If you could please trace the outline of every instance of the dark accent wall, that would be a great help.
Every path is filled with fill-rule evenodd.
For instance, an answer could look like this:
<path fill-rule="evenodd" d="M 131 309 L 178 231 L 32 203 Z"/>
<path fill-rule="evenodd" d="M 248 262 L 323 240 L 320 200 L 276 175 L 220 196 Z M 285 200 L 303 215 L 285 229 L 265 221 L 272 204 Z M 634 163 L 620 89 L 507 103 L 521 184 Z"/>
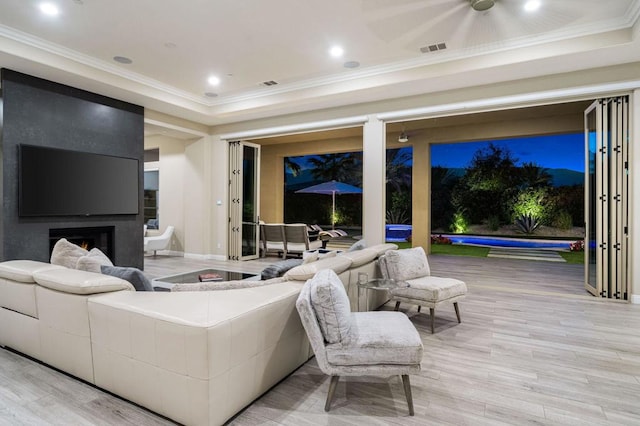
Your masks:
<path fill-rule="evenodd" d="M 121 266 L 143 267 L 143 199 L 144 111 L 142 107 L 2 68 L 0 75 L 2 94 L 0 113 L 1 201 L 0 260 L 27 259 L 49 261 L 49 228 L 64 228 L 114 226 L 114 264 Z M 47 217 L 18 217 L 18 148 L 20 144 L 43 146 L 139 159 L 139 215 L 130 215 Z"/>

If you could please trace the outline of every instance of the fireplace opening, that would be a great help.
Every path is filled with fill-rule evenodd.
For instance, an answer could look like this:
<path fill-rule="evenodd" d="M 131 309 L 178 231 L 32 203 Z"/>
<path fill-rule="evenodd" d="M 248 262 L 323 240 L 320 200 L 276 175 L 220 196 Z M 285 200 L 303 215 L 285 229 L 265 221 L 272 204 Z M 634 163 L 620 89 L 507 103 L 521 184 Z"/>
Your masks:
<path fill-rule="evenodd" d="M 51 255 L 53 248 L 58 240 L 65 238 L 72 243 L 82 247 L 87 250 L 91 250 L 93 248 L 97 248 L 103 252 L 112 261 L 114 261 L 114 245 L 113 243 L 115 226 L 107 226 L 105 227 L 91 227 L 49 229 L 49 255 Z"/>

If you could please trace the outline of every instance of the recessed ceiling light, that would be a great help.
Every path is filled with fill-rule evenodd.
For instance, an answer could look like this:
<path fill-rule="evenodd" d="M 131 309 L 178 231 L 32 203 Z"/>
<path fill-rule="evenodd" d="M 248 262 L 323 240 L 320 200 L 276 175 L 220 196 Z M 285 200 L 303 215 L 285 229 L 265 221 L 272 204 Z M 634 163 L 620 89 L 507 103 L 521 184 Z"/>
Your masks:
<path fill-rule="evenodd" d="M 330 55 L 337 58 L 342 56 L 344 54 L 344 50 L 342 47 L 338 46 L 333 46 L 329 51 Z"/>
<path fill-rule="evenodd" d="M 122 56 L 114 56 L 113 59 L 115 61 L 122 64 L 131 64 L 133 61 L 129 58 Z"/>
<path fill-rule="evenodd" d="M 530 12 L 536 11 L 536 10 L 540 8 L 541 4 L 542 3 L 538 0 L 530 0 L 526 2 L 524 6 L 525 11 Z"/>
<path fill-rule="evenodd" d="M 59 14 L 59 10 L 57 6 L 53 3 L 45 2 L 46 3 L 41 3 L 39 6 L 41 12 L 47 15 L 52 16 L 56 16 Z"/>
<path fill-rule="evenodd" d="M 360 66 L 360 63 L 357 61 L 348 61 L 343 64 L 343 66 L 346 68 L 356 68 Z"/>
<path fill-rule="evenodd" d="M 215 86 L 220 84 L 220 78 L 219 78 L 216 76 L 210 76 L 207 80 L 209 84 Z"/>

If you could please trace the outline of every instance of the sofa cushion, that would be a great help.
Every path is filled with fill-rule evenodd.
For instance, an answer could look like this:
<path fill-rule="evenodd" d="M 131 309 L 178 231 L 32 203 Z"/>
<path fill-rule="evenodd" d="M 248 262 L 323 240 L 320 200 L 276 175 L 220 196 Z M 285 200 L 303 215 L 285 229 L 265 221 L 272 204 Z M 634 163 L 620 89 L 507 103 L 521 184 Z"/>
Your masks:
<path fill-rule="evenodd" d="M 33 276 L 35 280 L 40 286 L 63 292 L 82 295 L 103 293 L 124 290 L 134 290 L 133 286 L 127 281 L 115 277 L 83 271 L 65 268 L 59 269 L 52 269 L 34 272 Z"/>
<path fill-rule="evenodd" d="M 376 251 L 378 256 L 380 256 L 391 250 L 397 250 L 398 248 L 399 247 L 395 244 L 391 243 L 382 243 L 384 244 L 373 245 L 375 246 L 368 247 L 368 249 Z"/>
<path fill-rule="evenodd" d="M 422 247 L 417 247 L 412 249 L 394 250 L 388 251 L 383 258 L 381 266 L 384 274 L 389 278 L 400 280 L 409 280 L 430 275 L 430 271 L 426 255 Z"/>
<path fill-rule="evenodd" d="M 87 255 L 89 252 L 75 244 L 71 243 L 64 238 L 57 241 L 53 248 L 50 260 L 51 264 L 53 264 L 68 267 L 66 268 L 76 269 L 79 258 Z"/>
<path fill-rule="evenodd" d="M 325 340 L 329 343 L 334 343 L 347 341 L 351 327 L 351 319 L 350 302 L 343 285 L 336 273 L 331 270 L 326 269 L 320 271 L 311 279 L 310 294 L 310 300 L 317 318 Z"/>
<path fill-rule="evenodd" d="M 273 278 L 282 277 L 286 272 L 295 267 L 303 263 L 303 259 L 288 259 L 273 264 L 269 266 L 262 270 L 261 275 L 261 280 L 267 280 Z"/>
<path fill-rule="evenodd" d="M 110 266 L 114 266 L 110 259 L 100 250 L 97 248 L 92 248 L 86 256 L 80 257 L 77 262 L 76 269 L 90 272 L 101 273 L 101 266 L 104 265 Z"/>
<path fill-rule="evenodd" d="M 287 281 L 282 277 L 278 277 L 270 279 L 257 281 L 253 280 L 218 281 L 208 282 L 176 284 L 171 287 L 170 291 L 173 292 L 198 291 L 209 291 L 232 290 L 261 287 L 263 286 L 281 283 Z"/>
<path fill-rule="evenodd" d="M 101 270 L 102 274 L 108 275 L 122 279 L 132 284 L 136 291 L 154 291 L 152 284 L 142 271 L 136 268 L 130 267 L 121 267 L 102 265 Z"/>
<path fill-rule="evenodd" d="M 341 253 L 341 257 L 342 256 L 351 260 L 352 264 L 349 268 L 356 268 L 361 266 L 367 263 L 372 262 L 376 259 L 377 255 L 377 251 L 369 249 L 361 249 L 356 251 L 346 252 Z"/>
<path fill-rule="evenodd" d="M 423 300 L 429 302 L 437 302 L 446 300 L 455 297 L 464 295 L 468 292 L 465 282 L 451 278 L 444 278 L 432 276 L 427 276 L 414 279 L 406 280 L 410 287 L 400 288 L 395 288 L 390 291 L 392 296 L 404 297 L 410 299 Z"/>
<path fill-rule="evenodd" d="M 418 365 L 422 362 L 423 346 L 419 334 L 414 326 L 404 313 L 397 312 L 364 312 L 351 314 L 351 327 L 349 340 L 326 346 L 327 359 L 330 364 L 341 366 L 352 366 L 390 364 L 402 365 L 411 364 Z"/>
<path fill-rule="evenodd" d="M 18 282 L 27 283 L 35 283 L 33 276 L 34 272 L 53 269 L 63 269 L 63 267 L 58 265 L 51 265 L 50 263 L 28 260 L 11 260 L 0 263 L 0 277 L 3 278 Z"/>
<path fill-rule="evenodd" d="M 312 278 L 317 272 L 326 269 L 332 269 L 337 275 L 349 269 L 352 263 L 351 259 L 341 256 L 335 256 L 337 257 L 323 259 L 307 264 L 303 264 L 289 270 L 284 276 L 287 280 L 291 281 L 296 280 L 301 281 L 305 281 Z"/>

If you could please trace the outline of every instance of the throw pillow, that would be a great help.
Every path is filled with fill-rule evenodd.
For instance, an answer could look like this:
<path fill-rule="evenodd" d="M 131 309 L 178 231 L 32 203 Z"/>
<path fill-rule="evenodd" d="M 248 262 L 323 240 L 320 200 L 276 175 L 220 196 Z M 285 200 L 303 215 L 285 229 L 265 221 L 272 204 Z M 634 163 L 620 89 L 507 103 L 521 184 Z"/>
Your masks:
<path fill-rule="evenodd" d="M 114 266 L 110 259 L 100 250 L 97 248 L 92 248 L 85 257 L 84 255 L 78 259 L 76 269 L 82 270 L 90 272 L 101 273 L 101 266 L 104 265 L 110 266 Z"/>
<path fill-rule="evenodd" d="M 50 264 L 58 265 L 73 269 L 76 269 L 78 261 L 81 257 L 86 256 L 89 252 L 77 245 L 69 242 L 66 238 L 62 238 L 57 241 L 53 248 L 50 260 Z"/>
<path fill-rule="evenodd" d="M 409 280 L 430 275 L 430 270 L 425 252 L 422 247 L 416 247 L 411 249 L 395 250 L 388 251 L 385 255 L 385 260 L 387 272 L 390 278 L 398 280 Z"/>
<path fill-rule="evenodd" d="M 366 248 L 366 244 L 365 240 L 360 240 L 351 245 L 350 247 L 347 251 L 349 252 L 359 250 Z"/>
<path fill-rule="evenodd" d="M 283 275 L 292 268 L 302 264 L 302 259 L 289 259 L 270 265 L 261 271 L 261 280 L 267 280 L 273 278 L 281 277 Z"/>
<path fill-rule="evenodd" d="M 154 291 L 151 283 L 141 270 L 131 267 L 121 267 L 102 265 L 101 268 L 101 272 L 106 275 L 109 275 L 120 278 L 131 283 L 137 291 Z"/>
<path fill-rule="evenodd" d="M 330 258 L 334 257 L 339 253 L 336 251 L 326 251 L 316 250 L 309 252 L 303 252 L 302 256 L 303 260 L 302 264 L 306 264 L 314 262 L 321 259 Z"/>
<path fill-rule="evenodd" d="M 303 261 L 302 264 L 306 264 L 317 261 L 319 259 L 319 255 L 318 251 L 315 251 L 309 252 L 306 251 L 302 253 L 302 257 Z"/>
<path fill-rule="evenodd" d="M 319 271 L 311 280 L 310 293 L 311 303 L 317 318 L 325 340 L 329 343 L 347 342 L 351 328 L 351 315 L 349 298 L 341 281 L 334 271 L 327 269 Z"/>

